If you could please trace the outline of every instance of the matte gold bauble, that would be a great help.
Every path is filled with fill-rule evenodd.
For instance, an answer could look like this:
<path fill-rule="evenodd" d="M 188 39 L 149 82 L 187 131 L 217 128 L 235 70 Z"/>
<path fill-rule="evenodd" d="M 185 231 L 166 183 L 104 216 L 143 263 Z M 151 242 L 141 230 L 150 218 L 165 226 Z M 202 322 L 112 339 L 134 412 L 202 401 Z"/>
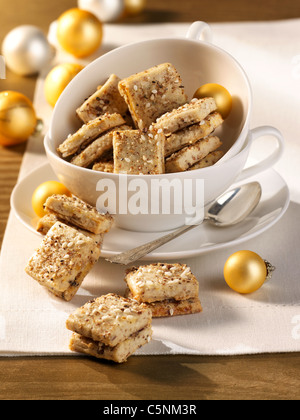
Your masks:
<path fill-rule="evenodd" d="M 146 4 L 146 0 L 124 0 L 125 8 L 125 14 L 132 15 L 137 15 L 141 13 L 145 8 Z"/>
<path fill-rule="evenodd" d="M 24 95 L 18 92 L 10 91 L 0 92 L 0 145 L 7 146 L 15 145 L 26 141 L 34 132 L 37 125 L 37 117 L 31 101 Z"/>
<path fill-rule="evenodd" d="M 194 97 L 195 98 L 199 99 L 207 97 L 213 97 L 215 100 L 217 105 L 217 109 L 220 113 L 224 119 L 227 118 L 232 108 L 232 98 L 230 94 L 226 88 L 218 84 L 214 83 L 209 83 L 202 86 L 195 92 Z"/>
<path fill-rule="evenodd" d="M 81 58 L 89 56 L 99 48 L 102 42 L 103 34 L 103 27 L 101 22 L 95 15 L 88 11 L 77 8 L 73 8 L 65 12 L 59 17 L 57 25 L 57 38 L 59 43 L 64 50 L 76 57 Z"/>
<path fill-rule="evenodd" d="M 230 256 L 226 262 L 224 268 L 224 278 L 229 287 L 235 291 L 242 294 L 249 294 L 256 291 L 271 277 L 272 273 L 275 269 L 271 264 L 264 260 L 257 254 L 251 251 L 243 250 L 244 251 L 239 251 Z"/>
<path fill-rule="evenodd" d="M 66 87 L 70 82 L 84 67 L 83 65 L 72 63 L 64 63 L 54 67 L 48 74 L 45 79 L 44 90 L 46 99 L 49 104 L 54 107 L 61 94 Z"/>

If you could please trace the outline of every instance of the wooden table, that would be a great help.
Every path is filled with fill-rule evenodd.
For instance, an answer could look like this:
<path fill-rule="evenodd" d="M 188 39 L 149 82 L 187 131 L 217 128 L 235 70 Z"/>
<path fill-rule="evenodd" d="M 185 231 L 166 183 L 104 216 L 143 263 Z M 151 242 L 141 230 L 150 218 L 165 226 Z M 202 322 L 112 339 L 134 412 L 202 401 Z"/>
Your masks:
<path fill-rule="evenodd" d="M 252 399 L 300 399 L 300 355 L 296 353 L 234 357 L 209 357 L 179 356 L 133 357 L 125 364 L 120 366 L 83 357 L 0 358 L 0 399 L 43 399 L 146 400 Z M 148 0 L 147 10 L 141 15 L 127 20 L 125 22 L 187 22 L 197 20 L 203 20 L 210 22 L 283 19 L 300 17 L 300 3 L 293 0 L 270 0 L 266 2 L 259 0 L 227 0 L 212 7 L 212 3 L 206 0 Z M 22 24 L 35 24 L 47 32 L 50 23 L 64 11 L 77 5 L 76 0 L 53 0 L 49 1 L 27 0 L 0 0 L 0 43 L 10 29 Z M 10 148 L 0 148 L 0 244 L 2 241 L 10 208 L 9 202 L 11 191 L 15 185 L 26 144 Z M 11 89 L 24 93 L 32 99 L 35 85 L 35 77 L 25 78 L 17 76 L 8 71 L 6 80 L 0 80 L 0 91 Z"/>

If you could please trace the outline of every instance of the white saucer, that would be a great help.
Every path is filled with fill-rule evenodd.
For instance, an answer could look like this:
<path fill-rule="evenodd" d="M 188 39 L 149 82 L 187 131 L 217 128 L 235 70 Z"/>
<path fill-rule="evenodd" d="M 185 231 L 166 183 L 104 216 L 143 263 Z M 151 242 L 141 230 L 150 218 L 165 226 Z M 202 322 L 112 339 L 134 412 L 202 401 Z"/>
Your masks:
<path fill-rule="evenodd" d="M 271 169 L 256 176 L 255 180 L 261 184 L 263 192 L 261 202 L 253 213 L 246 220 L 235 226 L 224 228 L 217 228 L 206 222 L 188 233 L 169 243 L 147 256 L 143 260 L 171 260 L 192 257 L 216 250 L 240 244 L 261 234 L 278 222 L 287 210 L 290 200 L 289 190 L 285 182 L 275 170 Z M 31 203 L 32 194 L 38 185 L 45 181 L 58 179 L 48 163 L 33 171 L 17 184 L 13 191 L 11 198 L 11 206 L 17 217 L 29 230 L 38 235 L 35 228 L 38 219 L 34 214 Z M 128 231 L 117 228 L 113 228 L 105 237 L 102 253 L 102 257 L 106 258 L 136 247 L 161 236 L 166 233 L 148 233 Z"/>

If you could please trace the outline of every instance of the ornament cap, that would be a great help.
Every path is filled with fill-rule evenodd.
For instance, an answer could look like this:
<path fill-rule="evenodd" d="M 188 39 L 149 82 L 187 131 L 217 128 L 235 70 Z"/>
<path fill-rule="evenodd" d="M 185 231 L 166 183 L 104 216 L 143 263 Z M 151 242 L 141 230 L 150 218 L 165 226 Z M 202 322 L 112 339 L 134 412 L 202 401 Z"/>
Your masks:
<path fill-rule="evenodd" d="M 273 266 L 269 261 L 265 260 L 264 261 L 266 265 L 267 271 L 266 282 L 272 279 L 273 274 L 276 269 L 277 268 Z"/>
<path fill-rule="evenodd" d="M 34 135 L 38 135 L 43 133 L 44 127 L 44 121 L 38 117 L 37 122 L 34 133 L 32 134 Z"/>

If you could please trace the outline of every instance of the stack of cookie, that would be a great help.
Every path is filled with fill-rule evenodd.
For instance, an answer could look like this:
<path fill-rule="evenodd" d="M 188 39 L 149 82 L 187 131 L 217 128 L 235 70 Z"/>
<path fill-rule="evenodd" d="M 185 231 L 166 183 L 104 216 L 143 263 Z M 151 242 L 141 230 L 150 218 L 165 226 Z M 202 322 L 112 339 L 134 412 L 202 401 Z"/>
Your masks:
<path fill-rule="evenodd" d="M 103 86 L 98 86 L 96 91 L 88 98 L 84 102 L 76 111 L 78 117 L 83 124 L 80 129 L 70 136 L 59 146 L 58 151 L 64 159 L 70 160 L 72 164 L 82 167 L 95 169 L 96 170 L 111 171 L 110 165 L 113 161 L 112 151 L 113 149 L 113 131 L 118 130 L 130 129 L 133 123 L 126 103 L 120 94 L 118 89 L 118 85 L 121 79 L 113 73 L 108 79 Z"/>
<path fill-rule="evenodd" d="M 37 230 L 45 236 L 40 246 L 30 259 L 25 269 L 27 273 L 56 296 L 68 301 L 74 297 L 86 276 L 100 257 L 104 234 L 108 232 L 112 226 L 113 220 L 112 215 L 99 213 L 96 209 L 74 196 L 70 197 L 63 195 L 53 195 L 46 200 L 45 207 L 46 214 L 38 223 Z"/>
<path fill-rule="evenodd" d="M 151 311 L 146 307 L 136 302 L 111 293 L 89 302 L 69 316 L 66 323 L 67 328 L 73 332 L 70 343 L 70 349 L 73 351 L 86 354 L 94 357 L 113 361 L 117 363 L 123 363 L 140 347 L 146 344 L 151 340 L 152 334 L 151 322 L 152 318 Z"/>
<path fill-rule="evenodd" d="M 199 298 L 199 285 L 197 280 L 191 271 L 191 269 L 184 264 L 168 264 L 158 263 L 144 266 L 130 268 L 127 272 L 125 277 L 125 281 L 127 285 L 126 296 L 146 305 L 151 310 L 153 318 L 192 314 L 198 313 L 202 311 L 202 307 Z"/>
<path fill-rule="evenodd" d="M 113 114 L 105 113 L 85 124 L 77 131 L 71 135 L 58 147 L 58 151 L 64 159 L 68 159 L 72 164 L 83 167 L 89 167 L 102 158 L 109 156 L 113 148 L 112 141 L 114 131 L 128 128 L 123 118 L 120 114 L 116 113 Z"/>
<path fill-rule="evenodd" d="M 180 74 L 172 64 L 164 63 L 121 80 L 117 75 L 111 75 L 105 84 L 97 89 L 77 110 L 77 115 L 84 124 L 77 132 L 71 135 L 59 146 L 58 151 L 64 159 L 68 159 L 75 165 L 106 172 L 137 174 L 158 174 L 191 170 L 212 165 L 220 159 L 222 152 L 217 150 L 222 144 L 218 137 L 211 134 L 224 122 L 213 98 L 195 99 L 189 103 Z"/>
<path fill-rule="evenodd" d="M 202 99 L 194 99 L 189 103 L 161 116 L 150 128 L 150 130 L 162 131 L 165 135 L 165 152 L 166 162 L 165 167 L 166 173 L 181 172 L 196 169 L 195 164 L 198 168 L 207 166 L 207 163 L 214 164 L 222 157 L 223 153 L 216 150 L 223 144 L 218 137 L 211 134 L 223 123 L 223 119 L 220 113 L 216 111 L 217 107 L 214 98 L 204 98 Z"/>

